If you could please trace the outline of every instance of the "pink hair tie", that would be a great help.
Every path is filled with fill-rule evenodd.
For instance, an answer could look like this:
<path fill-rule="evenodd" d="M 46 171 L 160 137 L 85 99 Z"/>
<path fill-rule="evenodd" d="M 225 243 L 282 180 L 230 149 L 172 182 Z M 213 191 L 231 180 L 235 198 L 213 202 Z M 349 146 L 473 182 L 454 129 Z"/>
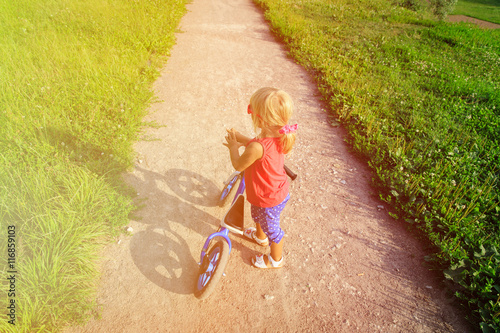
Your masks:
<path fill-rule="evenodd" d="M 298 124 L 293 124 L 295 125 L 286 125 L 282 127 L 279 131 L 280 134 L 287 134 L 296 132 L 298 128 Z"/>

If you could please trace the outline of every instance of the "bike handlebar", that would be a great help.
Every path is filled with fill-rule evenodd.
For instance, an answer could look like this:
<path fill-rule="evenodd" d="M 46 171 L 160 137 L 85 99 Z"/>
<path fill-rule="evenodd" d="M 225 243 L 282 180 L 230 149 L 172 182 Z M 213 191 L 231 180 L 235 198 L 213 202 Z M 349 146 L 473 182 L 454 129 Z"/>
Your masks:
<path fill-rule="evenodd" d="M 296 179 L 297 178 L 297 174 L 296 174 L 289 169 L 285 164 L 284 166 L 284 170 L 285 168 L 286 173 L 291 179 L 292 181 Z"/>

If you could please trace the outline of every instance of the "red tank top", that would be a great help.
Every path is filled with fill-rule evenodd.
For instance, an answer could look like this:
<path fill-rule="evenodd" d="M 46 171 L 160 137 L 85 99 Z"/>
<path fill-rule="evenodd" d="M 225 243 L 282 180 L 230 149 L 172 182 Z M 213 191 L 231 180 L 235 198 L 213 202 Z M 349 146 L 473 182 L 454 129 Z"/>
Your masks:
<path fill-rule="evenodd" d="M 263 148 L 263 156 L 246 169 L 244 173 L 247 199 L 252 205 L 265 208 L 269 207 L 273 207 L 279 204 L 285 199 L 288 194 L 289 186 L 286 173 L 284 169 L 284 155 L 280 149 L 280 138 L 267 137 L 267 138 L 250 140 L 249 143 L 256 141 L 261 144 Z"/>

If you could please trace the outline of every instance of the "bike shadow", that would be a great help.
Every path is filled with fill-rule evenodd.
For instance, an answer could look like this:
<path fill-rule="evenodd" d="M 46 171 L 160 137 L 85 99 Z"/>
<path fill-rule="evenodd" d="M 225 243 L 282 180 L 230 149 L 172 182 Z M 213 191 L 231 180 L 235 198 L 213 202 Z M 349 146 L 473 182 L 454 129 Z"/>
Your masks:
<path fill-rule="evenodd" d="M 212 207 L 216 206 L 218 203 L 218 195 L 220 191 L 215 184 L 202 176 L 189 170 L 175 169 L 171 169 L 166 172 L 165 180 L 168 186 L 173 192 L 181 198 L 194 204 L 203 206 Z"/>
<path fill-rule="evenodd" d="M 186 170 L 172 169 L 163 174 L 145 169 L 137 166 L 133 173 L 126 175 L 126 182 L 137 190 L 138 194 L 136 202 L 143 205 L 135 213 L 134 219 L 147 227 L 133 234 L 130 243 L 130 251 L 134 264 L 145 277 L 163 289 L 179 294 L 192 294 L 197 273 L 199 258 L 194 258 L 190 249 L 190 241 L 198 238 L 202 239 L 217 228 L 220 220 L 194 205 L 209 207 L 215 206 L 219 190 L 210 180 L 196 173 Z M 200 239 L 200 250 L 203 241 Z"/>

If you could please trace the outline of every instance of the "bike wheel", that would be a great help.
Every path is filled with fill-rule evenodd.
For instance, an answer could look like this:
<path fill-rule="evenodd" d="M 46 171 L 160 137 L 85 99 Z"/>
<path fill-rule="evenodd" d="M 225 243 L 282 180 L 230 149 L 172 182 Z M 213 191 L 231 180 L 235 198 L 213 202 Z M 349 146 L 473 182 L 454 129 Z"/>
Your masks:
<path fill-rule="evenodd" d="M 219 197 L 218 205 L 221 207 L 224 205 L 232 189 L 234 188 L 237 181 L 239 177 L 238 176 L 238 174 L 231 178 L 231 179 L 223 189 Z"/>
<path fill-rule="evenodd" d="M 199 299 L 206 299 L 214 290 L 223 273 L 229 259 L 229 245 L 225 240 L 221 240 L 216 243 L 204 257 L 200 267 L 195 287 L 195 296 Z"/>

